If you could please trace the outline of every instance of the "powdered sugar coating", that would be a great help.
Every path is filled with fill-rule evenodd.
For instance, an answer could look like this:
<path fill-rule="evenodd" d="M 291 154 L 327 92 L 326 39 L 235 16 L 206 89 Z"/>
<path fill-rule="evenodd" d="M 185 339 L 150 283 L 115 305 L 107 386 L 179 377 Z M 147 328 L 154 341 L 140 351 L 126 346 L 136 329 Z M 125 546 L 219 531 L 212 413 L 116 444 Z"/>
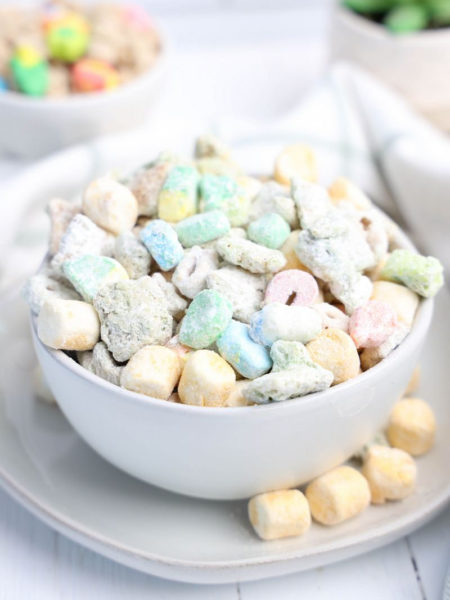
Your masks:
<path fill-rule="evenodd" d="M 283 304 L 287 304 L 288 300 L 293 297 L 291 304 L 301 306 L 308 306 L 314 303 L 318 297 L 319 291 L 318 285 L 313 276 L 304 271 L 295 269 L 281 271 L 272 278 L 267 287 L 265 295 L 265 303 L 268 304 L 272 302 L 279 302 Z"/>
<path fill-rule="evenodd" d="M 171 338 L 173 319 L 167 309 L 164 295 L 157 283 L 153 281 L 150 277 L 146 276 L 136 280 L 121 281 L 103 286 L 94 299 L 93 303 L 99 315 L 101 324 L 101 338 L 119 363 L 127 360 L 144 345 L 157 344 L 164 344 Z"/>
<path fill-rule="evenodd" d="M 376 300 L 371 300 L 355 310 L 352 315 L 349 322 L 349 332 L 357 348 L 367 348 L 376 347 L 382 344 L 393 332 L 397 323 L 397 317 L 395 312 L 391 306 L 384 302 Z"/>

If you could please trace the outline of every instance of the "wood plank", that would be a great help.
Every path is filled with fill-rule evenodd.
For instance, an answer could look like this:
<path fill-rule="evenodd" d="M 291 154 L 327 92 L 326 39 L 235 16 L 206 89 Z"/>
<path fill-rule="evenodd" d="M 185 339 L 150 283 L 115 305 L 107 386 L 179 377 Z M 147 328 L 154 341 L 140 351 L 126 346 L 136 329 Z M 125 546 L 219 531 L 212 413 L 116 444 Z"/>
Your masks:
<path fill-rule="evenodd" d="M 281 597 L 281 588 L 283 600 L 296 600 L 303 598 L 318 600 L 328 600 L 332 597 L 350 600 L 381 600 L 422 600 L 411 561 L 406 540 L 401 540 L 386 547 L 356 558 L 322 568 L 277 579 L 240 584 L 241 600 L 271 600 Z"/>
<path fill-rule="evenodd" d="M 426 526 L 409 536 L 409 541 L 413 556 L 415 559 L 424 591 L 426 600 L 432 600 L 440 598 L 443 592 L 444 580 L 445 575 L 450 562 L 450 506 L 436 519 Z"/>
<path fill-rule="evenodd" d="M 11 499 L 4 491 L 0 489 L 0 600 L 91 600 L 140 600 L 147 598 L 166 600 L 238 600 L 238 593 L 236 585 L 215 586 L 211 585 L 203 586 L 172 582 L 143 574 L 118 564 L 71 541 L 52 530 Z"/>

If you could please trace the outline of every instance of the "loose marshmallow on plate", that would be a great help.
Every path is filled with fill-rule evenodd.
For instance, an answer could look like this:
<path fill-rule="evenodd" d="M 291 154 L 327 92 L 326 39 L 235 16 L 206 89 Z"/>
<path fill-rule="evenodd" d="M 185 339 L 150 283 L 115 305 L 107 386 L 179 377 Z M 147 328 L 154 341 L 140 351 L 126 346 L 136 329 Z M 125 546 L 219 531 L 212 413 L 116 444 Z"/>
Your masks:
<path fill-rule="evenodd" d="M 260 538 L 264 540 L 271 540 L 294 536 L 298 536 L 302 535 L 309 529 L 311 522 L 311 516 L 308 502 L 302 492 L 293 488 L 292 490 L 282 490 L 260 494 L 251 499 L 248 504 L 248 509 L 249 519 L 255 531 Z"/>
<path fill-rule="evenodd" d="M 432 446 L 434 442 L 436 427 L 436 420 L 432 410 L 429 405 L 419 398 L 403 398 L 392 409 L 387 430 L 387 436 L 392 446 L 403 450 L 414 456 L 422 455 L 428 451 Z"/>
<path fill-rule="evenodd" d="M 387 500 L 400 500 L 406 497 L 413 492 L 415 486 L 417 470 L 415 462 L 410 455 L 402 450 L 395 448 L 391 448 L 384 446 L 374 445 L 369 448 L 365 457 L 362 472 L 369 484 L 371 495 L 371 502 L 374 504 L 382 504 Z"/>
<path fill-rule="evenodd" d="M 344 465 L 328 472 L 314 480 L 307 486 L 305 494 L 308 501 L 313 519 L 325 525 L 335 525 L 355 516 L 364 510 L 370 504 L 370 490 L 366 479 L 354 468 Z"/>

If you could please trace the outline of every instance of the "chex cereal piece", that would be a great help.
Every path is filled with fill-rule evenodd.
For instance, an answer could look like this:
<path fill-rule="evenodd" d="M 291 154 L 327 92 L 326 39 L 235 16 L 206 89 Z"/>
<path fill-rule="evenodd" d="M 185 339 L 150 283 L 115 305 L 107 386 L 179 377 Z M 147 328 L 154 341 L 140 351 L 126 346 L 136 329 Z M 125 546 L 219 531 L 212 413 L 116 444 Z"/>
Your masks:
<path fill-rule="evenodd" d="M 165 296 L 165 300 L 168 312 L 177 320 L 181 318 L 188 304 L 188 302 L 181 296 L 177 292 L 175 287 L 171 281 L 167 281 L 161 273 L 154 273 L 151 277 L 158 285 Z"/>
<path fill-rule="evenodd" d="M 25 300 L 28 303 L 33 314 L 39 314 L 42 305 L 47 299 L 56 298 L 71 300 L 81 300 L 80 294 L 69 285 L 52 276 L 52 271 L 47 268 L 33 276 L 26 282 L 22 293 Z"/>
<path fill-rule="evenodd" d="M 61 239 L 57 253 L 53 257 L 50 264 L 55 271 L 61 272 L 61 267 L 64 262 L 85 254 L 109 256 L 113 248 L 113 244 L 109 235 L 86 216 L 82 214 L 77 214 L 70 222 L 66 230 Z"/>
<path fill-rule="evenodd" d="M 270 350 L 270 356 L 273 361 L 272 373 L 287 370 L 294 369 L 304 364 L 313 365 L 313 362 L 304 344 L 300 342 L 295 341 L 277 340 L 272 346 Z"/>
<path fill-rule="evenodd" d="M 213 248 L 202 248 L 199 246 L 194 246 L 186 251 L 182 259 L 177 266 L 172 277 L 172 282 L 184 296 L 192 299 L 201 291 L 205 288 L 208 276 L 218 268 L 218 256 L 216 252 Z"/>
<path fill-rule="evenodd" d="M 126 361 L 144 345 L 164 344 L 171 338 L 173 319 L 167 309 L 164 295 L 159 286 L 150 277 L 146 276 L 136 280 L 127 280 L 105 285 L 100 290 L 94 299 L 94 305 L 100 317 L 101 325 L 101 337 L 114 357 L 119 362 Z"/>
<path fill-rule="evenodd" d="M 317 478 L 308 485 L 305 492 L 313 518 L 320 523 L 326 525 L 335 525 L 353 517 L 362 512 L 369 505 L 371 496 L 369 486 L 365 478 L 354 468 L 345 465 L 336 468 Z"/>
<path fill-rule="evenodd" d="M 116 385 L 120 385 L 120 378 L 123 367 L 117 364 L 104 343 L 100 341 L 94 347 L 92 351 L 78 352 L 77 357 L 79 364 L 98 376 Z"/>
<path fill-rule="evenodd" d="M 143 347 L 134 354 L 125 366 L 122 371 L 120 382 L 121 386 L 129 390 L 164 400 L 168 400 L 178 382 L 182 370 L 180 362 L 176 352 L 169 348 L 164 346 L 154 345 L 149 345 Z"/>
<path fill-rule="evenodd" d="M 281 185 L 274 181 L 268 181 L 262 185 L 259 191 L 253 200 L 250 207 L 249 218 L 251 222 L 259 218 L 268 213 L 277 213 L 293 228 L 298 228 L 299 224 L 296 208 L 293 200 L 289 194 L 289 188 Z"/>
<path fill-rule="evenodd" d="M 253 314 L 261 308 L 264 296 L 264 292 L 266 285 L 266 276 L 254 274 L 235 266 L 225 266 L 211 272 L 207 277 L 207 287 L 220 293 L 231 302 L 233 309 L 233 314 L 234 318 L 245 323 L 249 323 Z"/>
<path fill-rule="evenodd" d="M 181 402 L 185 404 L 191 404 L 199 406 L 224 406 L 235 384 L 235 373 L 229 364 L 215 352 L 208 350 L 199 350 L 190 354 L 186 362 L 178 387 L 178 392 Z"/>
<path fill-rule="evenodd" d="M 90 183 L 85 192 L 83 198 L 83 211 L 94 223 L 116 235 L 132 229 L 136 222 L 138 214 L 137 200 L 129 189 L 110 176 L 104 176 Z"/>
<path fill-rule="evenodd" d="M 311 362 L 298 365 L 294 368 L 288 370 L 272 372 L 257 378 L 249 382 L 243 392 L 244 396 L 250 401 L 260 404 L 283 401 L 302 396 L 312 393 L 322 391 L 330 387 L 333 380 L 333 374 L 329 371 L 316 364 Z"/>
<path fill-rule="evenodd" d="M 52 348 L 66 350 L 91 350 L 99 339 L 100 327 L 98 316 L 92 305 L 82 301 L 58 299 L 52 298 L 44 302 L 38 317 L 38 336 L 43 343 Z"/>
<path fill-rule="evenodd" d="M 76 204 L 72 203 L 60 198 L 52 198 L 48 203 L 46 209 L 50 219 L 50 225 L 51 227 L 49 245 L 49 251 L 51 255 L 54 255 L 58 250 L 61 239 L 73 217 L 80 212 L 81 207 Z"/>
<path fill-rule="evenodd" d="M 216 248 L 220 256 L 225 260 L 230 263 L 240 267 L 253 273 L 273 273 L 279 271 L 284 265 L 286 260 L 283 254 L 278 250 L 270 249 L 254 243 L 248 240 L 235 237 L 225 236 L 217 241 Z"/>
<path fill-rule="evenodd" d="M 63 269 L 64 274 L 74 287 L 86 301 L 91 302 L 101 287 L 105 284 L 128 279 L 128 275 L 126 271 L 118 261 L 109 257 L 86 254 L 64 262 Z"/>
<path fill-rule="evenodd" d="M 362 472 L 369 484 L 371 495 L 371 502 L 374 504 L 382 504 L 387 500 L 400 500 L 406 497 L 414 491 L 417 472 L 416 464 L 410 455 L 400 449 L 374 445 L 369 448 L 364 461 Z"/>
<path fill-rule="evenodd" d="M 338 307 L 325 302 L 313 304 L 313 308 L 322 316 L 322 327 L 326 329 L 331 328 L 340 329 L 346 333 L 348 333 L 349 323 L 349 317 L 341 310 Z"/>
<path fill-rule="evenodd" d="M 149 274 L 151 262 L 151 257 L 145 246 L 139 241 L 133 233 L 129 232 L 124 232 L 117 237 L 115 241 L 114 257 L 125 269 L 131 279 L 136 279 Z"/>
<path fill-rule="evenodd" d="M 271 540 L 303 535 L 309 528 L 311 523 L 311 516 L 308 502 L 303 494 L 299 490 L 294 489 L 290 490 L 282 490 L 261 494 L 254 497 L 248 502 L 248 511 L 249 519 L 255 531 L 260 538 L 264 540 Z"/>
<path fill-rule="evenodd" d="M 138 214 L 143 216 L 154 217 L 158 211 L 158 199 L 167 176 L 173 165 L 170 161 L 161 161 L 138 170 L 132 177 L 128 185 L 135 197 L 138 203 Z"/>

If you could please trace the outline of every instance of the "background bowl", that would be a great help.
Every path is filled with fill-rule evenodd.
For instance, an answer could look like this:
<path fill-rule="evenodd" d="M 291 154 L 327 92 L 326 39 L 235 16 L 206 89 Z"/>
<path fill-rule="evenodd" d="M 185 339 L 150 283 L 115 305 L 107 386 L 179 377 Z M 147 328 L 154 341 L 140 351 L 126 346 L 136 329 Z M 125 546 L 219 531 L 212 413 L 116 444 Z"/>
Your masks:
<path fill-rule="evenodd" d="M 418 359 L 432 316 L 433 300 L 425 300 L 420 304 L 412 330 L 402 344 L 383 361 L 358 377 L 323 392 L 277 404 L 235 408 L 210 408 L 171 403 L 124 390 L 92 374 L 63 352 L 47 348 L 37 337 L 35 319 L 32 324 L 34 346 L 46 379 L 64 414 L 83 439 L 108 461 L 137 478 L 175 492 L 208 499 L 241 499 L 269 490 L 297 486 L 343 462 L 370 440 L 385 425 L 392 406 L 404 390 Z M 411 248 L 409 241 L 402 233 L 399 237 L 400 246 Z"/>
<path fill-rule="evenodd" d="M 68 146 L 100 136 L 139 126 L 146 118 L 159 97 L 163 85 L 168 63 L 168 47 L 166 37 L 158 25 L 158 30 L 161 40 L 161 50 L 153 67 L 143 74 L 112 91 L 87 94 L 76 94 L 61 98 L 36 98 L 13 92 L 0 93 L 0 152 L 24 158 L 36 158 Z"/>
<path fill-rule="evenodd" d="M 450 28 L 431 30 L 405 35 L 394 35 L 381 25 L 373 22 L 341 6 L 336 6 L 332 13 L 331 22 L 330 51 L 332 59 L 340 59 L 355 63 L 368 70 L 391 87 L 403 94 L 414 107 L 442 129 L 450 131 L 450 81 L 448 75 L 448 66 L 450 62 Z"/>

